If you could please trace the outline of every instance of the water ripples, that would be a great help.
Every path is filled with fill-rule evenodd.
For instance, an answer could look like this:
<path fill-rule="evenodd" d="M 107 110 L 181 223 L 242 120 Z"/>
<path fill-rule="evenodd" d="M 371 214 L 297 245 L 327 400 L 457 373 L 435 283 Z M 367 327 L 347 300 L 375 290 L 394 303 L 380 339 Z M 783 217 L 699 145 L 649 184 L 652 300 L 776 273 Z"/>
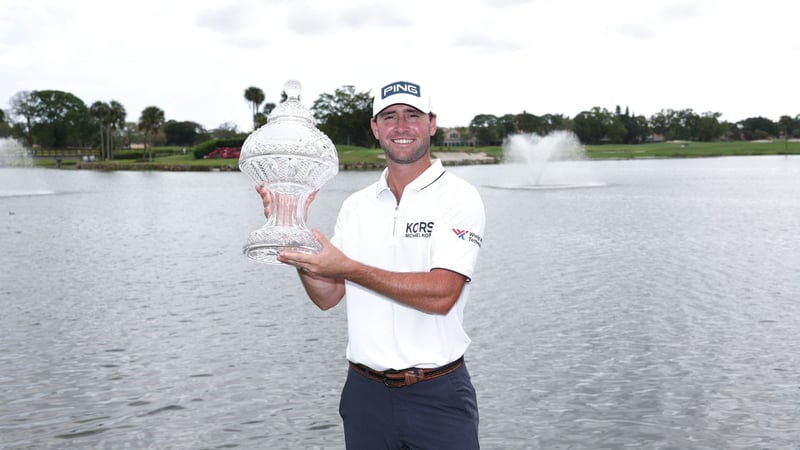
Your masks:
<path fill-rule="evenodd" d="M 540 448 L 793 448 L 800 439 L 795 407 L 800 402 L 798 277 L 800 169 L 773 168 L 777 160 L 756 158 L 740 165 L 735 161 L 667 161 L 598 163 L 597 177 L 607 185 L 589 189 L 481 189 L 490 221 L 467 312 L 467 330 L 474 341 L 466 357 L 479 395 L 483 449 Z M 239 253 L 248 233 L 262 224 L 257 197 L 242 174 L 110 174 L 46 171 L 49 184 L 31 188 L 71 192 L 67 195 L 0 198 L 0 242 L 3 246 L 0 298 L 4 313 L 0 320 L 0 446 L 7 448 L 143 448 L 161 445 L 177 448 L 344 448 L 337 404 L 346 369 L 344 308 L 322 313 L 309 304 L 292 270 L 252 263 Z M 311 219 L 329 229 L 339 204 L 351 190 L 374 179 L 375 173 L 341 174 L 321 193 Z M 717 169 L 713 164 L 733 165 L 735 173 Z M 480 167 L 482 177 L 502 168 Z M 469 177 L 477 168 L 457 168 Z"/>

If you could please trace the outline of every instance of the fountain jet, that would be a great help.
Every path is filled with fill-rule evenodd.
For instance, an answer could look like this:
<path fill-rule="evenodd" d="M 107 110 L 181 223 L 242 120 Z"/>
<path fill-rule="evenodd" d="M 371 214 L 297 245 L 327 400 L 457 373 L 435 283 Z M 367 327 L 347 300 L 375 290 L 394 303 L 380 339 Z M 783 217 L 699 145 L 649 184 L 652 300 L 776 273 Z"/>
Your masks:
<path fill-rule="evenodd" d="M 534 134 L 518 134 L 509 136 L 503 146 L 505 174 L 503 184 L 495 187 L 513 189 L 549 189 L 602 186 L 590 172 L 590 162 L 586 160 L 585 149 L 575 134 L 568 131 L 555 131 L 545 136 Z"/>

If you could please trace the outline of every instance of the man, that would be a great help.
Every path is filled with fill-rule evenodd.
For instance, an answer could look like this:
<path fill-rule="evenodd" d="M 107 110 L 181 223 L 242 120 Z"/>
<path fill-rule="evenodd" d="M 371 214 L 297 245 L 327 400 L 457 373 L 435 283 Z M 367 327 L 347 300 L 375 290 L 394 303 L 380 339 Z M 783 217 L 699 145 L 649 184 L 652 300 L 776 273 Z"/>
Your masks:
<path fill-rule="evenodd" d="M 484 207 L 476 188 L 444 169 L 440 160 L 431 161 L 430 141 L 436 130 L 436 119 L 426 87 L 402 80 L 383 85 L 374 98 L 371 128 L 385 153 L 387 166 L 377 182 L 351 195 L 342 205 L 331 241 L 313 229 L 323 248 L 318 255 L 282 252 L 277 260 L 296 267 L 308 296 L 320 309 L 327 310 L 347 298 L 348 336 L 347 356 L 350 366 L 340 403 L 347 449 L 478 449 L 478 415 L 476 395 L 462 357 L 470 341 L 463 328 L 463 316 L 485 224 Z M 270 195 L 259 188 L 268 214 Z"/>

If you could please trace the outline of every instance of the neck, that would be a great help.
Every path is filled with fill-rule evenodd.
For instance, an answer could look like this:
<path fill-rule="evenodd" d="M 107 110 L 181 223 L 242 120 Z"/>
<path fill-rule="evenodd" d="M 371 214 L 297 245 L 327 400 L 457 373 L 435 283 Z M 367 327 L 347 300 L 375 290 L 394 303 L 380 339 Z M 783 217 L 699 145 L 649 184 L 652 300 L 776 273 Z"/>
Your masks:
<path fill-rule="evenodd" d="M 431 166 L 430 157 L 425 157 L 411 164 L 403 164 L 397 163 L 387 160 L 387 183 L 399 204 L 404 188 L 422 174 L 425 170 Z"/>

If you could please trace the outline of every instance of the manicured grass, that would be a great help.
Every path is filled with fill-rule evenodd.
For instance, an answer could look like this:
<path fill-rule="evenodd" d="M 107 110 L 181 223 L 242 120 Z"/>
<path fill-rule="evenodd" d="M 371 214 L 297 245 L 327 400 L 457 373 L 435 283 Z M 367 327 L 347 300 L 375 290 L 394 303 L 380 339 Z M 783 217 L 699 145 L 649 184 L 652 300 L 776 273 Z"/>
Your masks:
<path fill-rule="evenodd" d="M 163 164 L 189 165 L 209 167 L 232 166 L 236 166 L 238 171 L 238 158 L 230 158 L 224 159 L 220 158 L 204 159 L 195 159 L 191 153 L 187 153 L 186 155 L 180 154 L 156 158 L 152 159 L 154 163 Z"/>
<path fill-rule="evenodd" d="M 488 156 L 493 157 L 499 160 L 503 158 L 503 150 L 502 146 L 471 147 L 466 146 L 462 147 L 436 147 L 432 147 L 431 152 L 449 152 L 484 153 Z"/>
<path fill-rule="evenodd" d="M 800 142 L 788 142 L 775 140 L 771 142 L 736 141 L 732 142 L 692 142 L 688 143 L 672 142 L 656 143 L 633 145 L 604 145 L 586 146 L 587 155 L 592 159 L 622 159 L 645 158 L 681 158 L 727 156 L 769 155 L 790 154 L 800 154 Z"/>
<path fill-rule="evenodd" d="M 800 154 L 800 141 L 786 142 L 781 139 L 770 142 L 691 142 L 687 143 L 669 142 L 632 145 L 593 145 L 585 146 L 587 157 L 591 159 L 683 158 L 729 156 Z M 163 156 L 154 156 L 152 163 L 146 159 L 126 159 L 124 153 L 119 153 L 113 161 L 98 161 L 94 168 L 107 170 L 238 170 L 238 159 L 195 159 L 190 150 L 184 155 L 180 149 L 159 149 L 155 152 Z M 337 149 L 340 163 L 345 169 L 354 168 L 374 168 L 383 164 L 383 150 L 344 145 L 338 145 Z M 432 147 L 432 152 L 481 152 L 502 161 L 504 155 L 502 146 L 489 146 L 487 147 Z M 36 158 L 33 163 L 38 167 L 56 168 L 55 158 Z M 61 158 L 61 169 L 74 169 L 78 162 L 77 158 Z"/>
<path fill-rule="evenodd" d="M 371 163 L 382 162 L 383 151 L 378 148 L 372 149 L 361 147 L 346 145 L 336 145 L 340 164 L 350 164 Z"/>

